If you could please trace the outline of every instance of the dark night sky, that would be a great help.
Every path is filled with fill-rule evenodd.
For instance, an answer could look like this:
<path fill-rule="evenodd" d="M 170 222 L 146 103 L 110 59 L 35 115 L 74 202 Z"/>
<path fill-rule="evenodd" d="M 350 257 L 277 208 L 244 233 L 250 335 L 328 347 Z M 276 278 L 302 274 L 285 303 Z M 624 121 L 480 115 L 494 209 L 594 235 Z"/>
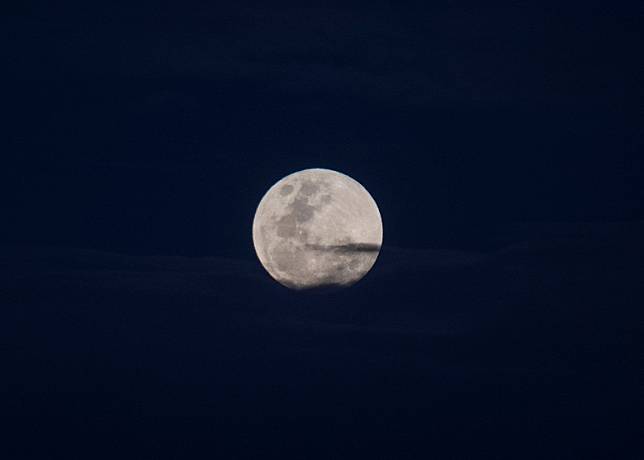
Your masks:
<path fill-rule="evenodd" d="M 644 261 L 644 119 L 642 5 L 591 0 L 582 2 L 344 2 L 314 6 L 293 2 L 261 2 L 229 5 L 152 2 L 145 4 L 17 2 L 1 12 L 3 80 L 2 188 L 6 200 L 1 226 L 0 343 L 7 355 L 0 411 L 22 419 L 20 435 L 62 417 L 87 440 L 92 458 L 103 436 L 116 440 L 104 448 L 127 458 L 135 445 L 181 458 L 216 455 L 208 440 L 235 439 L 219 452 L 269 458 L 286 448 L 304 458 L 321 447 L 328 458 L 426 458 L 526 458 L 635 458 L 636 408 L 642 402 L 636 350 L 641 349 Z M 332 168 L 358 179 L 376 199 L 384 220 L 384 249 L 373 272 L 351 290 L 326 296 L 303 297 L 276 286 L 256 262 L 251 239 L 252 214 L 266 189 L 284 175 L 309 167 Z M 55 429 L 41 429 L 56 440 L 48 457 L 24 450 L 26 458 L 69 458 L 70 443 Z"/>

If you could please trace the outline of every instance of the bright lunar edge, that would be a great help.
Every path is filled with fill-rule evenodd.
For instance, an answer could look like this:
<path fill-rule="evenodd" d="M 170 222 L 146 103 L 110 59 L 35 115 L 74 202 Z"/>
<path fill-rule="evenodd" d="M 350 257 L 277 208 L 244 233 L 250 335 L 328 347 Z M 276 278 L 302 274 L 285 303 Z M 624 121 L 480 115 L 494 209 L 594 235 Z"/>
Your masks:
<path fill-rule="evenodd" d="M 261 200 L 255 214 L 253 225 L 253 242 L 259 260 L 271 276 L 286 287 L 299 290 L 344 287 L 349 286 L 360 280 L 374 265 L 382 245 L 383 231 L 381 216 L 375 201 L 362 185 L 348 176 L 328 169 L 308 169 L 288 175 L 271 187 Z"/>

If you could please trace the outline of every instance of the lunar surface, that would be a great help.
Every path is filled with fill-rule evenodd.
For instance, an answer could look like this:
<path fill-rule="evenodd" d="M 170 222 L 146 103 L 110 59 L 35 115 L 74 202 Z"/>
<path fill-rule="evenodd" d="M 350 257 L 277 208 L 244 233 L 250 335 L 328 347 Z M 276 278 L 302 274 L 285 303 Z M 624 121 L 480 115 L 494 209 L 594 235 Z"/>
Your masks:
<path fill-rule="evenodd" d="M 381 217 L 376 203 L 364 187 L 352 178 L 338 172 L 326 169 L 308 169 L 288 175 L 271 187 L 262 199 L 256 211 L 253 224 L 253 241 L 258 258 L 271 276 L 280 283 L 290 288 L 299 290 L 350 286 L 362 278 L 371 268 L 377 259 L 382 242 L 383 232 Z"/>

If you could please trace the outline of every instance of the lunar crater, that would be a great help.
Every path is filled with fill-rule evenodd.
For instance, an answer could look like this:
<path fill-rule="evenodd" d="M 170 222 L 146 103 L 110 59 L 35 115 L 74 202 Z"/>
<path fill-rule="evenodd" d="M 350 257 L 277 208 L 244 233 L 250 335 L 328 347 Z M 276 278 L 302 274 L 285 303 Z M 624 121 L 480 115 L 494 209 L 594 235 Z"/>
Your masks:
<path fill-rule="evenodd" d="M 286 196 L 293 192 L 293 188 L 294 189 L 292 185 L 286 184 L 288 185 L 284 185 L 280 190 L 280 194 L 283 196 Z"/>

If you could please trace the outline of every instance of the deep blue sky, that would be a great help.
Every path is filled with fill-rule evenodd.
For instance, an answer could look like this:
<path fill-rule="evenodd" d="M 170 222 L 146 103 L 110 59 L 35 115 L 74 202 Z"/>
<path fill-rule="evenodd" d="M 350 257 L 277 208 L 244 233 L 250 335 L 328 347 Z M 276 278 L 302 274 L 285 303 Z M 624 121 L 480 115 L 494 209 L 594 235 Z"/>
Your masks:
<path fill-rule="evenodd" d="M 14 428 L 7 438 L 19 441 L 10 458 L 128 458 L 137 453 L 143 458 L 227 458 L 309 458 L 319 453 L 326 458 L 639 458 L 640 428 L 644 231 L 643 11 L 640 4 L 589 0 L 582 2 L 343 2 L 314 6 L 293 2 L 169 3 L 15 2 L 0 13 L 2 68 L 2 194 L 5 199 L 0 230 L 0 416 Z M 251 239 L 252 214 L 267 188 L 286 174 L 309 167 L 332 168 L 356 178 L 373 194 L 384 220 L 384 247 L 372 272 L 353 288 L 326 296 L 301 296 L 274 283 L 256 261 Z"/>
<path fill-rule="evenodd" d="M 433 248 L 489 247 L 497 225 L 518 221 L 612 221 L 641 219 L 643 214 L 640 9 L 592 1 L 570 4 L 422 2 L 407 7 L 370 2 L 311 8 L 282 4 L 236 7 L 202 6 L 16 5 L 4 15 L 5 46 L 5 102 L 9 182 L 7 191 L 15 198 L 5 225 L 11 243 L 84 246 L 134 252 L 203 255 L 232 254 L 250 258 L 249 231 L 253 210 L 266 188 L 285 174 L 307 167 L 329 167 L 350 174 L 365 184 L 383 209 L 387 242 L 395 245 Z"/>

